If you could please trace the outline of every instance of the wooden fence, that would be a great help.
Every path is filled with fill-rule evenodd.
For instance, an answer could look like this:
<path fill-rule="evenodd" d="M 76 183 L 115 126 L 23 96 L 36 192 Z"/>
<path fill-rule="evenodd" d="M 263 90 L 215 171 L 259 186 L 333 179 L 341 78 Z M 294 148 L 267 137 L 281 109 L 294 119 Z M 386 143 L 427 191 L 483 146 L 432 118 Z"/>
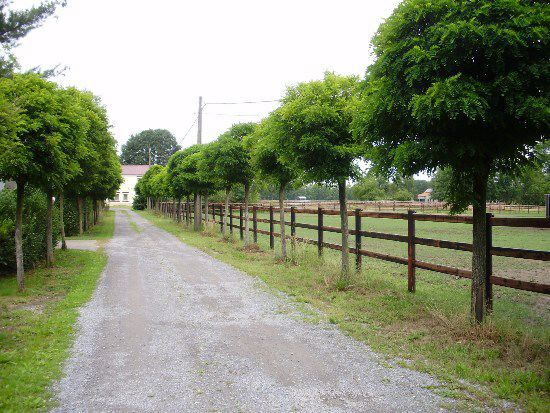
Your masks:
<path fill-rule="evenodd" d="M 424 221 L 472 224 L 472 216 L 457 216 L 437 214 L 423 214 L 410 210 L 406 213 L 392 212 L 370 212 L 356 209 L 348 212 L 348 216 L 354 217 L 354 228 L 349 230 L 349 234 L 354 238 L 354 245 L 348 249 L 355 257 L 356 268 L 360 271 L 363 256 L 365 256 L 408 266 L 408 290 L 413 293 L 416 288 L 416 268 L 433 271 L 463 278 L 473 278 L 470 270 L 417 260 L 415 252 L 416 245 L 420 245 L 462 251 L 472 251 L 472 244 L 445 240 L 417 237 L 415 227 L 416 221 Z M 550 284 L 546 284 L 503 277 L 493 275 L 492 256 L 499 256 L 544 261 L 550 261 L 550 251 L 492 246 L 492 227 L 506 227 L 550 228 L 550 218 L 527 218 L 495 217 L 488 212 L 487 219 L 487 254 L 486 292 L 487 308 L 492 310 L 492 284 L 527 291 L 550 294 Z M 341 251 L 342 245 L 326 242 L 324 238 L 324 232 L 341 233 L 341 228 L 324 225 L 324 215 L 340 215 L 338 210 L 320 208 L 314 209 L 290 207 L 284 210 L 290 213 L 290 221 L 285 221 L 285 226 L 290 227 L 290 235 L 285 236 L 293 242 L 300 242 L 317 246 L 320 255 L 325 248 Z M 280 209 L 272 206 L 250 205 L 252 227 L 251 232 L 255 243 L 258 239 L 258 234 L 268 235 L 270 248 L 274 249 L 274 239 L 281 236 L 274 228 L 280 222 L 273 217 Z M 368 231 L 362 229 L 362 217 L 407 220 L 408 235 L 405 235 Z M 408 253 L 406 258 L 370 251 L 364 248 L 362 242 L 363 238 L 380 239 L 406 243 Z M 189 219 L 193 216 L 193 204 L 183 202 L 178 214 L 176 202 L 163 202 L 157 204 L 157 210 L 164 215 L 174 218 Z M 241 239 L 244 235 L 244 208 L 242 204 L 229 204 L 227 225 L 231 233 L 238 228 Z M 208 204 L 209 221 L 223 226 L 224 204 Z M 317 225 L 299 222 L 296 217 L 301 214 L 317 214 Z M 311 229 L 317 232 L 316 240 L 297 236 L 297 228 Z M 258 223 L 269 223 L 269 230 L 258 229 Z M 269 218 L 258 218 L 258 212 L 268 212 Z"/>
<path fill-rule="evenodd" d="M 398 201 L 383 200 L 379 201 L 348 201 L 348 206 L 351 210 L 356 208 L 367 211 L 404 211 L 412 209 L 418 211 L 449 211 L 449 206 L 446 202 L 434 201 L 421 202 L 415 201 Z M 546 210 L 544 205 L 527 205 L 496 203 L 487 203 L 487 211 L 492 212 L 505 213 L 509 212 L 522 213 L 532 213 L 541 214 Z M 286 200 L 285 207 L 294 207 L 307 209 L 319 207 L 326 209 L 338 209 L 339 205 L 338 201 L 325 201 L 309 200 L 305 201 L 295 200 Z M 258 203 L 259 206 L 268 207 L 274 201 L 263 200 Z M 469 210 L 473 209 L 470 205 Z"/>

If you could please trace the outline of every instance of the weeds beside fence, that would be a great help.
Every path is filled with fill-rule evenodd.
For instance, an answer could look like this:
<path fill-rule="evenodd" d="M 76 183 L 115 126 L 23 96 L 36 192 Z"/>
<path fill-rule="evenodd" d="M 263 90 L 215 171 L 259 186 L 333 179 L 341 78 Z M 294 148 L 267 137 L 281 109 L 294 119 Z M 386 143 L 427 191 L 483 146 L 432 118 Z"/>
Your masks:
<path fill-rule="evenodd" d="M 416 288 L 416 268 L 442 273 L 463 278 L 472 278 L 471 270 L 424 261 L 416 259 L 416 246 L 421 245 L 458 251 L 472 252 L 472 244 L 439 239 L 418 237 L 416 233 L 416 222 L 421 221 L 472 224 L 472 217 L 437 214 L 423 214 L 410 210 L 406 213 L 394 212 L 368 212 L 358 208 L 348 212 L 348 216 L 353 217 L 355 225 L 349 232 L 354 239 L 352 245 L 348 246 L 350 253 L 355 255 L 356 269 L 361 270 L 363 256 L 408 266 L 408 290 L 413 293 Z M 497 285 L 515 289 L 546 294 L 550 294 L 550 284 L 493 275 L 493 256 L 498 256 L 541 261 L 550 261 L 550 251 L 493 246 L 492 227 L 512 227 L 550 229 L 550 220 L 546 218 L 495 217 L 488 212 L 487 227 L 487 251 L 491 251 L 487 256 L 486 291 L 487 308 L 492 309 L 492 286 Z M 339 227 L 324 225 L 324 216 L 339 215 L 339 211 L 334 209 L 316 208 L 298 208 L 293 206 L 284 210 L 290 213 L 290 221 L 285 221 L 285 226 L 290 227 L 290 235 L 285 236 L 293 245 L 298 242 L 316 245 L 321 256 L 324 248 L 336 250 L 342 250 L 342 245 L 325 241 L 324 233 L 342 233 Z M 259 235 L 268 235 L 270 248 L 274 248 L 276 238 L 281 237 L 280 233 L 275 231 L 275 225 L 279 225 L 279 221 L 274 219 L 275 213 L 279 212 L 279 207 L 260 205 L 251 205 L 251 232 L 256 243 Z M 363 217 L 402 220 L 407 221 L 407 235 L 368 231 L 362 228 Z M 407 258 L 368 250 L 363 245 L 363 238 L 388 240 L 407 244 Z M 178 211 L 178 204 L 170 201 L 157 203 L 157 210 L 164 215 L 181 220 L 190 220 L 194 215 L 194 206 L 189 203 L 182 203 Z M 229 204 L 227 225 L 231 234 L 237 228 L 242 239 L 244 235 L 244 206 L 240 204 Z M 209 204 L 207 208 L 203 207 L 203 214 L 208 211 L 208 221 L 223 226 L 224 204 Z M 317 215 L 317 224 L 299 222 L 296 217 L 302 214 Z M 296 231 L 301 228 L 316 231 L 316 239 L 298 236 Z M 269 224 L 269 230 L 259 228 L 258 223 Z M 268 213 L 268 218 L 260 218 L 258 213 Z"/>

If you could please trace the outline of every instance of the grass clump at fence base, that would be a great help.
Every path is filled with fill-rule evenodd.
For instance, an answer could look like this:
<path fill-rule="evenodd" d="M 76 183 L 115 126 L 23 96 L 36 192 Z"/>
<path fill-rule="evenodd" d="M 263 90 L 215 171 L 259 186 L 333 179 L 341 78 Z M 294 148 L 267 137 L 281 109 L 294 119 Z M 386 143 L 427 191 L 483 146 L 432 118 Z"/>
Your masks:
<path fill-rule="evenodd" d="M 268 250 L 267 237 L 259 237 L 261 252 L 241 249 L 240 242 L 228 242 L 208 236 L 184 229 L 169 219 L 162 218 L 144 210 L 141 215 L 184 241 L 249 274 L 261 278 L 269 285 L 290 295 L 298 302 L 308 303 L 321 310 L 324 318 L 357 339 L 366 342 L 375 350 L 397 358 L 399 363 L 433 374 L 446 383 L 445 388 L 437 391 L 465 399 L 469 403 L 491 404 L 499 397 L 517 402 L 529 411 L 547 411 L 550 406 L 550 333 L 547 297 L 540 295 L 495 286 L 494 313 L 481 328 L 469 324 L 470 286 L 468 281 L 425 271 L 417 271 L 417 291 L 414 295 L 407 292 L 406 267 L 363 257 L 363 273 L 352 278 L 352 283 L 347 289 L 337 290 L 332 283 L 339 273 L 338 253 L 326 250 L 322 259 L 317 257 L 316 247 L 299 245 L 293 262 L 281 263 L 276 253 Z M 482 384 L 491 390 L 479 389 L 475 384 Z M 238 231 L 233 235 L 238 238 Z"/>

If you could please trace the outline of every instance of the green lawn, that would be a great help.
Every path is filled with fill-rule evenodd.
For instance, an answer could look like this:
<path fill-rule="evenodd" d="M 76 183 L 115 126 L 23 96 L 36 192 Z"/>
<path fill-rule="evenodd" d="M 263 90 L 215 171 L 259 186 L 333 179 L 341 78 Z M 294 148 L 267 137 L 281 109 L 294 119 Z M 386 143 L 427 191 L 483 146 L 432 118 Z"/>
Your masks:
<path fill-rule="evenodd" d="M 113 236 L 114 228 L 114 222 L 115 212 L 112 210 L 105 210 L 101 215 L 99 219 L 99 223 L 91 228 L 82 235 L 78 235 L 69 237 L 66 239 L 84 240 L 88 240 L 92 239 L 99 240 L 105 240 L 109 239 Z"/>
<path fill-rule="evenodd" d="M 37 410 L 46 410 L 52 406 L 50 387 L 53 381 L 60 378 L 62 371 L 62 363 L 66 358 L 74 336 L 74 324 L 78 315 L 78 308 L 89 300 L 107 260 L 106 256 L 102 251 L 96 252 L 73 250 L 55 250 L 56 263 L 53 268 L 40 267 L 26 272 L 26 292 L 18 293 L 14 274 L 0 277 L 0 411 L 15 412 Z M 113 232 L 114 222 L 114 213 L 109 212 L 104 217 L 101 223 L 92 229 L 98 238 L 106 239 Z"/>
<path fill-rule="evenodd" d="M 296 252 L 296 264 L 280 263 L 276 252 L 269 251 L 267 236 L 259 236 L 260 252 L 248 252 L 241 248 L 241 241 L 226 242 L 219 239 L 219 224 L 208 236 L 184 229 L 168 219 L 161 218 L 148 211 L 141 211 L 141 215 L 184 241 L 249 274 L 261 278 L 270 286 L 289 295 L 304 308 L 304 320 L 317 323 L 322 318 L 337 325 L 349 335 L 370 345 L 374 350 L 398 359 L 399 363 L 433 374 L 445 382 L 446 386 L 437 391 L 460 398 L 468 410 L 493 403 L 496 398 L 505 398 L 517 402 L 529 411 L 550 411 L 550 305 L 546 296 L 495 286 L 494 313 L 483 328 L 470 326 L 468 317 L 470 301 L 468 281 L 426 271 L 417 271 L 417 293 L 409 294 L 406 289 L 406 267 L 363 257 L 363 272 L 354 277 L 352 286 L 344 291 L 336 291 L 330 281 L 338 274 L 339 258 L 337 251 L 326 250 L 323 259 L 318 259 L 315 247 L 299 245 Z M 455 224 L 436 224 L 431 226 L 418 223 L 420 236 L 433 236 L 447 239 L 468 240 L 470 226 Z M 503 245 L 509 242 L 518 247 L 530 248 L 535 245 L 542 249 L 534 234 L 512 228 L 515 238 L 512 242 L 510 235 L 494 234 Z M 407 223 L 398 220 L 364 219 L 364 227 L 383 232 L 404 233 Z M 307 309 L 309 304 L 322 311 L 320 315 Z M 545 243 L 548 239 L 548 231 L 539 236 Z M 299 215 L 298 221 L 305 223 L 304 216 Z M 298 236 L 304 236 L 304 230 L 298 229 Z M 366 240 L 372 248 L 375 240 Z M 474 385 L 486 385 L 488 391 Z M 325 225 L 334 225 L 327 218 Z M 384 252 L 396 253 L 396 249 Z"/>

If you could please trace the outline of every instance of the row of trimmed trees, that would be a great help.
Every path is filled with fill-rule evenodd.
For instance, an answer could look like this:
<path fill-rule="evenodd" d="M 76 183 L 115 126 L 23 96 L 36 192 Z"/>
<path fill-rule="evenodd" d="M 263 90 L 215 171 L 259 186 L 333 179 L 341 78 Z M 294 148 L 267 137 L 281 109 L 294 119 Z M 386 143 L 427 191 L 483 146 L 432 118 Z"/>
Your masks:
<path fill-rule="evenodd" d="M 61 222 L 61 239 L 65 248 L 63 213 L 64 198 L 68 196 L 78 201 L 80 232 L 82 232 L 82 207 L 87 198 L 93 200 L 95 217 L 97 217 L 98 202 L 113 196 L 122 181 L 120 165 L 116 151 L 116 143 L 109 130 L 109 124 L 105 110 L 93 94 L 73 88 L 64 88 L 35 74 L 15 74 L 11 77 L 0 79 L 0 180 L 11 180 L 17 184 L 15 243 L 18 285 L 20 290 L 24 289 L 23 247 L 22 242 L 23 204 L 26 186 L 41 188 L 47 194 L 48 208 L 46 223 L 46 263 L 51 266 L 54 260 L 52 234 L 53 196 L 58 197 Z"/>
<path fill-rule="evenodd" d="M 453 213 L 462 212 L 468 205 L 473 204 L 472 319 L 481 322 L 485 314 L 486 234 L 487 179 L 499 172 L 512 172 L 533 159 L 535 146 L 548 139 L 550 96 L 549 82 L 550 76 L 550 7 L 548 3 L 519 0 L 500 2 L 448 0 L 444 1 L 404 0 L 380 27 L 372 42 L 375 59 L 363 80 L 326 73 L 323 80 L 304 83 L 289 88 L 279 108 L 257 126 L 249 124 L 236 125 L 212 144 L 189 148 L 174 155 L 165 169 L 155 169 L 139 184 L 149 198 L 173 197 L 178 199 L 191 193 L 205 195 L 216 188 L 230 189 L 237 184 L 244 185 L 246 195 L 254 179 L 271 180 L 280 186 L 281 199 L 285 186 L 294 180 L 335 184 L 339 189 L 343 246 L 348 245 L 345 183 L 357 174 L 356 159 L 365 158 L 379 174 L 410 176 L 420 172 L 448 168 L 452 183 L 449 196 Z M 346 282 L 349 276 L 348 251 L 342 248 L 342 280 Z"/>

